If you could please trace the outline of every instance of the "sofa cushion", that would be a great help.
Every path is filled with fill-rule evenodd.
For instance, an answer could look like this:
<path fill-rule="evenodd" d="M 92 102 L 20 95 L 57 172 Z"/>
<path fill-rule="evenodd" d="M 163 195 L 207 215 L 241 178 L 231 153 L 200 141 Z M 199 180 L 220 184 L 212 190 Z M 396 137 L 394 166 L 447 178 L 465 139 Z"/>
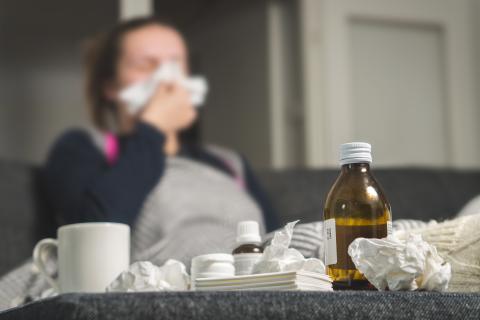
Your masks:
<path fill-rule="evenodd" d="M 382 186 L 391 204 L 394 219 L 416 219 L 428 221 L 432 219 L 443 220 L 454 216 L 472 198 L 480 193 L 480 171 L 421 168 L 393 168 L 391 169 L 374 169 L 374 175 Z M 260 178 L 281 218 L 282 223 L 299 219 L 303 222 L 317 221 L 323 219 L 323 208 L 327 194 L 339 173 L 339 169 L 320 169 L 316 170 L 302 169 L 290 169 L 283 171 L 266 170 L 259 172 Z"/>
<path fill-rule="evenodd" d="M 35 205 L 33 174 L 33 170 L 31 167 L 19 164 L 7 162 L 0 162 L 0 269 L 0 276 L 22 262 L 25 258 L 31 255 L 36 236 Z"/>
<path fill-rule="evenodd" d="M 392 206 L 394 219 L 406 218 L 426 220 L 435 219 L 441 220 L 454 216 L 469 199 L 480 193 L 480 171 L 466 171 L 424 168 L 405 168 L 401 169 L 375 169 L 374 173 L 383 187 Z M 33 246 L 38 239 L 55 234 L 55 226 L 45 205 L 41 205 L 39 194 L 42 188 L 37 188 L 37 170 L 29 166 L 10 162 L 0 161 L 0 234 L 2 238 L 0 242 L 0 276 L 30 256 Z M 328 191 L 338 175 L 338 169 L 292 169 L 283 171 L 269 170 L 259 172 L 259 178 L 270 196 L 282 223 L 299 219 L 303 222 L 322 220 L 323 205 Z"/>

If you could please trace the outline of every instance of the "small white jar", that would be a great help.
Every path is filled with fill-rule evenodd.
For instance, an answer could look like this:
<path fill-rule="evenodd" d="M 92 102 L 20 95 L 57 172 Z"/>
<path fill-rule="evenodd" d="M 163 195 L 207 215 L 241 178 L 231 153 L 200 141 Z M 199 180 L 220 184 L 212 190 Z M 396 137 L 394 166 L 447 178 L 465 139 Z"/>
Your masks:
<path fill-rule="evenodd" d="M 235 275 L 234 259 L 231 254 L 216 253 L 218 254 L 209 254 L 197 256 L 192 259 L 191 268 L 191 283 L 193 289 L 194 285 L 195 279 L 202 278 L 212 278 L 227 277 L 231 277 Z"/>

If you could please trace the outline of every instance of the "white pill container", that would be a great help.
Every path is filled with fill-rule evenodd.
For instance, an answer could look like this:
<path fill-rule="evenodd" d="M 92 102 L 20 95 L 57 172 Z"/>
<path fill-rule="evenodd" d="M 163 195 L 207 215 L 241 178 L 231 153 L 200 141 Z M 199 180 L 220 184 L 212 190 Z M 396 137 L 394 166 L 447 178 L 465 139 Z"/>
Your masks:
<path fill-rule="evenodd" d="M 195 279 L 204 278 L 210 278 L 231 277 L 235 275 L 234 259 L 231 254 L 217 253 L 215 254 L 208 254 L 197 256 L 192 259 L 191 268 L 191 286 L 193 290 L 194 288 Z"/>

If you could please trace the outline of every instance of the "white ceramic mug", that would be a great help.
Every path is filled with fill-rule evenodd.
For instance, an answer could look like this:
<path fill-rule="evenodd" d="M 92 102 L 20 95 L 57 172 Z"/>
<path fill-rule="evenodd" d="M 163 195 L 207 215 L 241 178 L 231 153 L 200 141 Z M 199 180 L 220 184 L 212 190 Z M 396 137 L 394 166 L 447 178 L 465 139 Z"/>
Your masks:
<path fill-rule="evenodd" d="M 43 239 L 35 246 L 33 254 L 33 261 L 38 268 L 46 277 L 51 286 L 60 293 L 75 292 L 105 292 L 106 287 L 123 271 L 128 269 L 130 260 L 130 229 L 128 225 L 117 223 L 79 223 L 60 227 L 57 231 L 57 239 Z M 53 249 L 57 249 L 58 278 L 54 279 L 48 273 L 45 266 Z"/>

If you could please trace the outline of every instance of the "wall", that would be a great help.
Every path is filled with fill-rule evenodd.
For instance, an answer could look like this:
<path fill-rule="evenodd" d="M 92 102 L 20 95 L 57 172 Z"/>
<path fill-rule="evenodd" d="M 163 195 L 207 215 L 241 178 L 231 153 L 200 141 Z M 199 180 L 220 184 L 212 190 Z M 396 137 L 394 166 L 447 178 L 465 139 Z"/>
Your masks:
<path fill-rule="evenodd" d="M 342 142 L 365 140 L 373 143 L 376 166 L 444 166 L 460 168 L 480 167 L 480 148 L 477 142 L 480 137 L 478 89 L 478 52 L 478 26 L 473 23 L 479 15 L 478 1 L 464 0 L 358 0 L 302 0 L 303 50 L 305 63 L 303 69 L 305 75 L 307 164 L 312 167 L 333 166 L 338 165 L 338 147 Z"/>
<path fill-rule="evenodd" d="M 271 161 L 269 140 L 268 87 L 266 8 L 264 1 L 244 1 L 235 5 L 220 5 L 195 27 L 188 32 L 191 48 L 200 70 L 204 70 L 209 81 L 211 88 L 204 114 L 202 128 L 206 141 L 220 144 L 236 149 L 245 154 L 256 167 L 269 166 Z"/>
<path fill-rule="evenodd" d="M 74 126 L 84 126 L 87 122 L 83 92 L 83 83 L 81 53 L 83 41 L 87 36 L 112 24 L 117 20 L 117 0 L 99 1 L 73 1 L 49 0 L 36 1 L 20 0 L 1 0 L 0 6 L 0 158 L 31 163 L 40 163 L 44 160 L 47 150 L 55 138 L 65 129 Z"/>

